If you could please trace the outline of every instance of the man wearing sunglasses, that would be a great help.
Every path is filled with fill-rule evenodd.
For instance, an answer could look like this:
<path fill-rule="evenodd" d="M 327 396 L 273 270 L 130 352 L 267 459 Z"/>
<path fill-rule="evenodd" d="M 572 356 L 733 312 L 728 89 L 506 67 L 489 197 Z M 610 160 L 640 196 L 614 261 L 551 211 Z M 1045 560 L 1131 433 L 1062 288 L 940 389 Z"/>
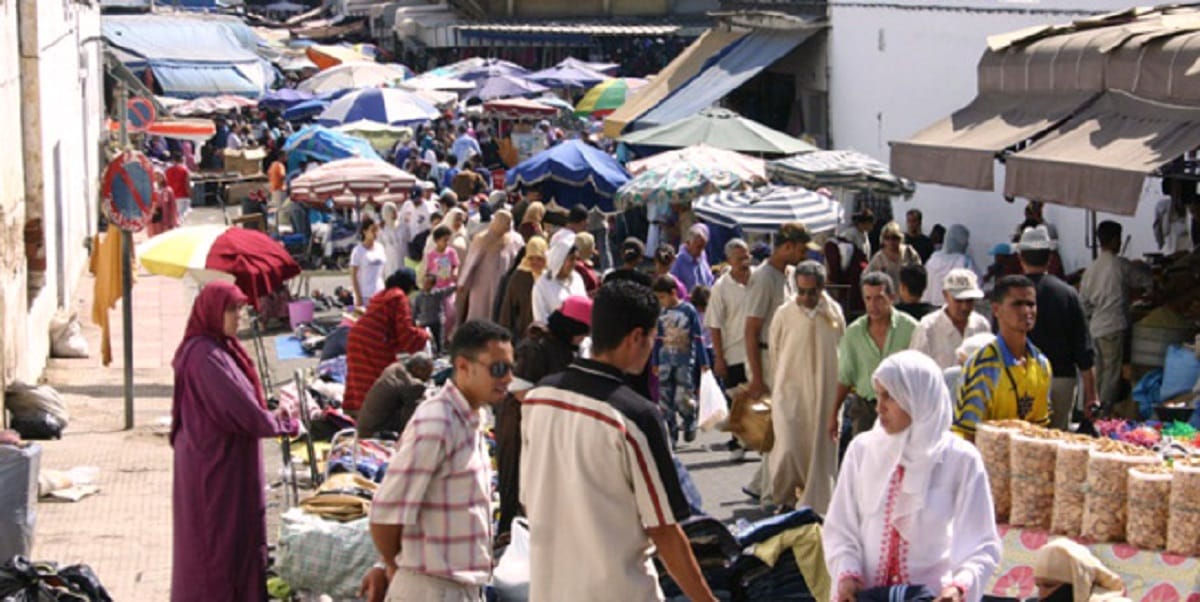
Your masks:
<path fill-rule="evenodd" d="M 520 495 L 530 523 L 530 602 L 634 600 L 662 600 L 651 555 L 655 552 L 688 599 L 699 602 L 714 601 L 679 523 L 690 515 L 658 407 L 626 385 L 627 376 L 643 371 L 654 347 L 659 304 L 651 289 L 631 281 L 617 280 L 602 285 L 594 299 L 592 315 L 592 360 L 578 359 L 563 372 L 548 377 L 528 393 L 522 405 Z"/>
<path fill-rule="evenodd" d="M 767 339 L 774 358 L 771 413 L 775 440 L 768 462 L 774 501 L 783 506 L 807 505 L 824 516 L 832 497 L 837 468 L 837 450 L 822 436 L 824 427 L 833 418 L 838 384 L 838 345 L 847 327 L 840 306 L 825 292 L 826 270 L 822 263 L 809 260 L 801 263 L 795 269 L 796 294 L 792 303 L 785 303 L 775 313 Z"/>
<path fill-rule="evenodd" d="M 442 389 L 419 405 L 402 434 L 397 451 L 373 500 L 370 519 L 372 535 L 385 571 L 373 570 L 364 580 L 362 593 L 369 600 L 382 600 L 381 591 L 386 588 L 388 602 L 435 600 L 473 602 L 481 600 L 481 587 L 489 580 L 492 567 L 491 472 L 480 422 L 481 408 L 502 400 L 512 379 L 514 354 L 509 331 L 492 322 L 471 320 L 458 327 L 449 348 L 455 372 Z"/>

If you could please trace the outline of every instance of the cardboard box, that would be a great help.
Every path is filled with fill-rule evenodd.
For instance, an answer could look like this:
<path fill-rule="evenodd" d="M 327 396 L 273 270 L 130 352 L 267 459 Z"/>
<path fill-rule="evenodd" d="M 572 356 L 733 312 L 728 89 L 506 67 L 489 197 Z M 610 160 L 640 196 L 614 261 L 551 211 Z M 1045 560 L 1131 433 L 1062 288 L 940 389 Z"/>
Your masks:
<path fill-rule="evenodd" d="M 260 148 L 233 150 L 228 149 L 224 150 L 224 169 L 225 173 L 233 172 L 247 176 L 262 174 L 262 164 L 266 156 L 265 150 Z"/>

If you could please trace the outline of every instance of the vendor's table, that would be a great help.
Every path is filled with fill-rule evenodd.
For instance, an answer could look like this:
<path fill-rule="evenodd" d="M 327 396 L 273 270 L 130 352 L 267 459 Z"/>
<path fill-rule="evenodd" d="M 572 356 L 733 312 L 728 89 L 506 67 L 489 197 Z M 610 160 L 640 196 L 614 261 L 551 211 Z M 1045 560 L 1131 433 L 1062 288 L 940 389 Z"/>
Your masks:
<path fill-rule="evenodd" d="M 1200 602 L 1200 558 L 1140 550 L 1126 543 L 1110 544 L 1091 544 L 1076 539 L 1085 546 L 1106 566 L 1121 576 L 1127 589 L 1126 596 L 1135 602 Z M 1024 599 L 1036 595 L 1033 571 L 1035 552 L 1057 536 L 1043 531 L 1000 525 L 998 529 L 1003 540 L 1003 555 L 987 591 L 994 596 Z"/>

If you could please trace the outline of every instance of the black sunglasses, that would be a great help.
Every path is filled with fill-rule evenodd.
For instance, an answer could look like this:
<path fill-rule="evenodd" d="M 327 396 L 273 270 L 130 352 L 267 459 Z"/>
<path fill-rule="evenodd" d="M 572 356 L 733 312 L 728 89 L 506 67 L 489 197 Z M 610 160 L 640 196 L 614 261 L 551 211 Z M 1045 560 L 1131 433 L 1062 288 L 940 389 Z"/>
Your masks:
<path fill-rule="evenodd" d="M 488 364 L 476 359 L 474 362 L 487 367 L 490 376 L 497 379 L 503 378 L 509 374 L 514 370 L 514 364 L 502 361 L 498 361 Z"/>

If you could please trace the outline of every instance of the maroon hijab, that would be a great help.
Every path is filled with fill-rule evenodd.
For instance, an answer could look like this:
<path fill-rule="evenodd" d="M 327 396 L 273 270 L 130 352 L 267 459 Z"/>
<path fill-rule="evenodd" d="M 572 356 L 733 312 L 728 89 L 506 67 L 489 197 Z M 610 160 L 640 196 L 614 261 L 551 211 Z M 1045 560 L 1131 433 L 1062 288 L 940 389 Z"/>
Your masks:
<path fill-rule="evenodd" d="M 182 342 L 174 357 L 173 364 L 176 370 L 180 369 L 182 352 L 193 338 L 206 337 L 216 342 L 231 355 L 250 381 L 255 391 L 259 403 L 265 409 L 267 405 L 262 383 L 252 360 L 237 338 L 227 336 L 224 332 L 224 311 L 231 306 L 238 306 L 247 304 L 247 296 L 233 284 L 225 281 L 214 281 L 206 284 L 195 300 Z"/>

